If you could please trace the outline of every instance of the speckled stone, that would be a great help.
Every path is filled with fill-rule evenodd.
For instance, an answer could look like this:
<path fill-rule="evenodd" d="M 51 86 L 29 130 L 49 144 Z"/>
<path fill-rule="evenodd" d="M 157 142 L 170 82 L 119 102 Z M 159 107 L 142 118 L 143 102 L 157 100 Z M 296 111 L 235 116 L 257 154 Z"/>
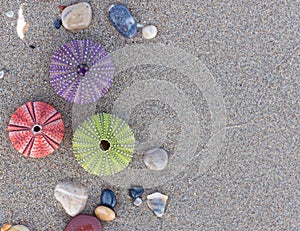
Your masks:
<path fill-rule="evenodd" d="M 15 225 L 11 227 L 8 231 L 30 231 L 28 228 L 22 225 Z"/>
<path fill-rule="evenodd" d="M 154 171 L 160 171 L 164 169 L 167 165 L 168 161 L 168 157 L 167 153 L 163 149 L 157 148 L 145 152 L 144 159 L 143 159 L 146 166 L 150 169 Z"/>
<path fill-rule="evenodd" d="M 84 2 L 83 2 L 78 3 L 67 7 L 63 10 L 62 15 L 62 23 L 64 27 L 68 30 L 78 30 L 87 28 L 91 23 L 92 17 L 92 11 L 91 7 L 88 3 Z"/>
<path fill-rule="evenodd" d="M 108 207 L 104 206 L 101 205 L 96 208 L 94 212 L 97 218 L 104 221 L 111 221 L 115 219 L 116 217 L 116 215 L 114 211 Z"/>
<path fill-rule="evenodd" d="M 143 26 L 142 32 L 143 38 L 148 39 L 152 39 L 156 37 L 157 33 L 157 28 L 153 25 L 148 25 L 144 27 Z"/>
<path fill-rule="evenodd" d="M 70 182 L 61 182 L 56 186 L 55 191 L 55 198 L 60 202 L 67 213 L 72 217 L 78 215 L 84 208 L 86 204 L 88 197 L 88 193 L 86 188 L 82 185 L 78 183 Z"/>
<path fill-rule="evenodd" d="M 80 215 L 79 215 L 73 218 L 64 230 L 65 231 L 100 231 L 102 230 L 102 226 L 99 220 L 95 217 L 90 215 L 84 214 Z"/>

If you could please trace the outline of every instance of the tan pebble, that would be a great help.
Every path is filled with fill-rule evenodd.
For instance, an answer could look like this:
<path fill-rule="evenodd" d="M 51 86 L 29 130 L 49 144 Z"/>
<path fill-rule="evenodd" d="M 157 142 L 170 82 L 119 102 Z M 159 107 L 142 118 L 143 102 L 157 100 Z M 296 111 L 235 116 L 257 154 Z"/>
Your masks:
<path fill-rule="evenodd" d="M 2 226 L 0 231 L 5 231 L 9 230 L 12 226 L 12 224 L 11 223 L 7 223 Z"/>
<path fill-rule="evenodd" d="M 75 30 L 84 29 L 88 27 L 91 23 L 92 15 L 92 11 L 91 7 L 88 3 L 84 2 L 82 2 L 66 7 L 62 12 L 62 23 L 64 27 L 68 30 Z"/>
<path fill-rule="evenodd" d="M 114 220 L 116 216 L 114 211 L 111 209 L 105 206 L 99 206 L 94 210 L 96 211 L 94 211 L 97 218 L 104 221 L 110 221 Z"/>
<path fill-rule="evenodd" d="M 157 33 L 157 28 L 153 25 L 146 25 L 148 26 L 143 27 L 142 32 L 144 38 L 147 39 L 154 39 L 152 38 L 156 37 Z"/>
<path fill-rule="evenodd" d="M 11 227 L 8 231 L 30 231 L 28 228 L 22 225 L 15 225 Z"/>

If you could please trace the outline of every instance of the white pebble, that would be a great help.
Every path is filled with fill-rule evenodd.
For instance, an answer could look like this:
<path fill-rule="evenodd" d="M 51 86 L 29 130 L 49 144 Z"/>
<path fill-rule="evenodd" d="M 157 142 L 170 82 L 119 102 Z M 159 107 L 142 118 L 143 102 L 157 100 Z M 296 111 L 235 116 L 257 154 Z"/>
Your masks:
<path fill-rule="evenodd" d="M 14 12 L 12 11 L 8 11 L 4 14 L 6 14 L 6 16 L 12 18 L 14 16 Z"/>
<path fill-rule="evenodd" d="M 0 79 L 2 79 L 3 78 L 5 74 L 5 70 L 1 70 L 0 73 Z"/>
<path fill-rule="evenodd" d="M 140 206 L 142 203 L 142 199 L 139 197 L 138 197 L 134 200 L 133 204 L 136 206 Z"/>
<path fill-rule="evenodd" d="M 148 25 L 144 27 L 143 28 L 142 30 L 143 38 L 148 39 L 152 39 L 156 37 L 157 33 L 157 28 L 153 25 Z"/>

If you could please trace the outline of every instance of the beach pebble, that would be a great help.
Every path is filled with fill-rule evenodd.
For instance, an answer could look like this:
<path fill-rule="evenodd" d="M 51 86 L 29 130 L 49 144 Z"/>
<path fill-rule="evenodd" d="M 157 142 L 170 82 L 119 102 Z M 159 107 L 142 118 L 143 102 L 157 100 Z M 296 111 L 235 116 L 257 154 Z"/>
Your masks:
<path fill-rule="evenodd" d="M 116 196 L 113 191 L 109 189 L 106 189 L 102 191 L 100 198 L 100 204 L 111 208 L 114 208 L 117 202 L 117 200 Z"/>
<path fill-rule="evenodd" d="M 60 28 L 62 24 L 62 20 L 59 18 L 58 18 L 54 20 L 53 23 L 53 24 L 56 29 L 60 29 Z"/>
<path fill-rule="evenodd" d="M 142 203 L 142 199 L 139 197 L 138 197 L 134 200 L 133 204 L 136 206 L 140 206 Z"/>
<path fill-rule="evenodd" d="M 156 37 L 157 33 L 157 28 L 153 25 L 148 25 L 144 27 L 143 26 L 142 32 L 143 38 L 148 39 L 152 39 Z"/>
<path fill-rule="evenodd" d="M 30 231 L 28 228 L 22 225 L 15 225 L 11 227 L 8 231 Z"/>
<path fill-rule="evenodd" d="M 5 224 L 1 227 L 0 231 L 8 231 L 12 226 L 12 224 L 11 223 L 7 223 Z"/>
<path fill-rule="evenodd" d="M 0 70 L 0 79 L 1 79 L 5 76 L 6 70 L 2 69 L 4 70 Z"/>
<path fill-rule="evenodd" d="M 78 3 L 67 7 L 62 11 L 62 17 L 61 15 L 63 27 L 64 26 L 67 30 L 75 30 L 84 29 L 88 27 L 91 23 L 92 15 L 92 11 L 91 7 L 88 3 L 84 2 L 83 2 Z"/>
<path fill-rule="evenodd" d="M 167 165 L 168 161 L 168 156 L 166 152 L 162 149 L 158 148 L 156 148 L 150 150 L 145 153 L 143 161 L 148 168 L 155 171 L 159 171 L 164 169 Z"/>
<path fill-rule="evenodd" d="M 140 197 L 141 197 L 144 192 L 144 189 L 141 187 L 134 187 L 130 189 L 129 188 L 129 193 L 130 197 L 132 197 L 134 199 Z"/>
<path fill-rule="evenodd" d="M 88 192 L 86 188 L 82 185 L 78 183 L 70 182 L 60 182 L 55 188 L 55 198 L 60 202 L 67 213 L 71 216 L 75 216 L 81 212 L 84 208 L 86 204 L 88 197 Z"/>
<path fill-rule="evenodd" d="M 122 4 L 117 4 L 119 5 L 112 5 L 109 9 L 109 17 L 112 24 L 119 33 L 126 38 L 132 38 L 137 32 L 137 24 L 135 20 L 126 6 Z"/>
<path fill-rule="evenodd" d="M 116 218 L 116 214 L 115 213 L 111 208 L 101 205 L 102 206 L 98 206 L 94 211 L 95 214 L 98 219 L 105 221 L 111 221 L 115 219 Z"/>
<path fill-rule="evenodd" d="M 5 14 L 6 16 L 12 18 L 14 15 L 14 11 L 7 11 Z"/>
<path fill-rule="evenodd" d="M 168 196 L 162 194 L 158 192 L 156 192 L 147 196 L 147 202 L 148 206 L 154 213 L 157 217 L 162 217 L 164 213 Z"/>
<path fill-rule="evenodd" d="M 101 223 L 100 222 L 96 217 L 89 215 L 79 215 L 75 217 L 74 217 L 67 226 L 64 230 L 65 231 L 101 231 L 102 229 Z"/>

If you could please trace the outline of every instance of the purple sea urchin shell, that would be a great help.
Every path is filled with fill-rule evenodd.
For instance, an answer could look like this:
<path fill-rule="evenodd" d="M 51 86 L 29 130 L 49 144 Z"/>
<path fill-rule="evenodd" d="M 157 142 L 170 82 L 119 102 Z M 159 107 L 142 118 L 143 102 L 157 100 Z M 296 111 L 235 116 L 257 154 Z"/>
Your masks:
<path fill-rule="evenodd" d="M 85 104 L 97 101 L 101 97 L 107 92 L 112 83 L 114 75 L 114 69 L 113 64 L 109 55 L 100 45 L 88 40 L 75 40 L 60 47 L 53 56 L 50 66 L 50 82 L 58 94 L 63 97 L 68 101 L 80 104 Z"/>

